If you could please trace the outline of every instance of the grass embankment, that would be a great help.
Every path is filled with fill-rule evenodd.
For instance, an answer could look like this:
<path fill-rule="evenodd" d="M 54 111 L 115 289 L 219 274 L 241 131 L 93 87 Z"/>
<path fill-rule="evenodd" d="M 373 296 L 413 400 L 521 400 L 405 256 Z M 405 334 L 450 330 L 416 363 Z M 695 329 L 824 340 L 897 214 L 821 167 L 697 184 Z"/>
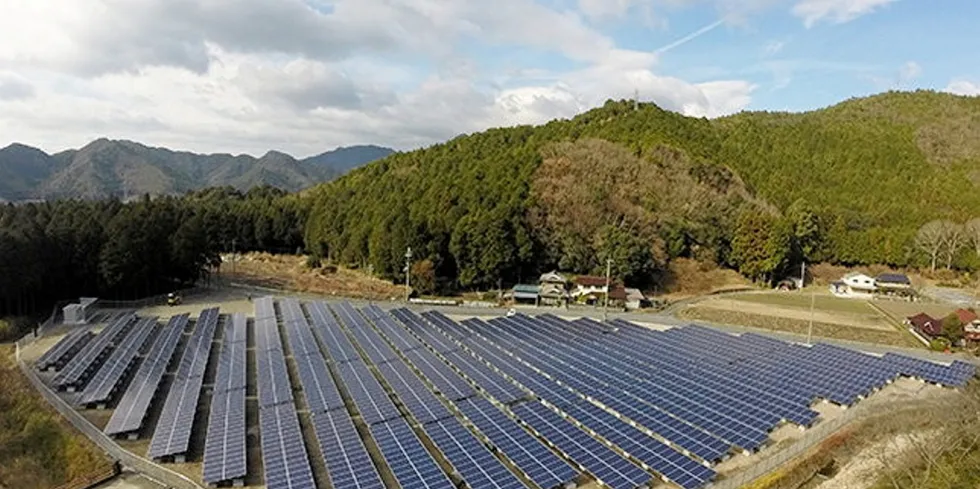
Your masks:
<path fill-rule="evenodd" d="M 33 388 L 17 367 L 13 359 L 13 346 L 3 343 L 0 347 L 0 487 L 22 489 L 47 489 L 82 481 L 94 474 L 105 473 L 113 465 L 88 439 L 73 430 L 60 416 Z"/>
<path fill-rule="evenodd" d="M 744 489 L 795 489 L 815 487 L 820 473 L 826 478 L 847 477 L 843 480 L 830 480 L 830 486 L 851 489 L 974 489 L 980 486 L 980 403 L 980 386 L 974 381 L 962 395 L 952 395 L 900 407 L 896 410 L 879 414 L 842 430 L 802 456 L 747 485 Z"/>

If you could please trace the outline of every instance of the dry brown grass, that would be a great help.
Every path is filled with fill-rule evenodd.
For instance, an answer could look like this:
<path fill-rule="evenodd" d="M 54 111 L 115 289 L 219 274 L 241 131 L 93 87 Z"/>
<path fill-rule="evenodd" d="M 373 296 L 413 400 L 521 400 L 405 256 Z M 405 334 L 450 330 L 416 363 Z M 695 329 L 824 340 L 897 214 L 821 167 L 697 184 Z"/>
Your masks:
<path fill-rule="evenodd" d="M 681 318 L 725 324 L 738 325 L 775 331 L 780 331 L 803 335 L 807 334 L 809 325 L 808 321 L 708 308 L 694 305 L 681 310 L 678 314 Z M 922 347 L 911 336 L 896 329 L 892 331 L 860 328 L 821 322 L 813 322 L 813 336 L 820 337 L 907 347 Z"/>
<path fill-rule="evenodd" d="M 691 259 L 679 258 L 671 261 L 666 286 L 666 298 L 672 301 L 700 295 L 712 294 L 724 291 L 753 289 L 754 285 L 748 280 L 733 270 L 720 268 L 713 264 L 702 263 Z"/>
<path fill-rule="evenodd" d="M 332 267 L 323 267 L 311 271 L 306 265 L 306 257 L 289 255 L 274 255 L 266 253 L 251 253 L 242 256 L 236 263 L 226 263 L 222 268 L 222 273 L 232 281 L 247 284 L 324 295 L 334 295 L 353 298 L 381 300 L 404 296 L 404 287 L 395 285 L 388 281 L 368 276 L 362 272 L 337 266 L 335 273 Z"/>

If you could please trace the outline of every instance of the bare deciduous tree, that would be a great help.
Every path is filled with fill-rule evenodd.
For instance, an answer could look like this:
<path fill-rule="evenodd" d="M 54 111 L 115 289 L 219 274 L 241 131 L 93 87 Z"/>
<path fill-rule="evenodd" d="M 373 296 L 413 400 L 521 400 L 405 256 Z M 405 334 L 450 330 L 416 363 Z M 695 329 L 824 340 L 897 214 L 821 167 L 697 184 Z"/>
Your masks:
<path fill-rule="evenodd" d="M 964 227 L 964 231 L 967 241 L 974 249 L 976 256 L 980 259 L 980 217 L 974 218 L 965 223 Z"/>
<path fill-rule="evenodd" d="M 931 270 L 935 271 L 937 261 L 943 249 L 944 239 L 944 226 L 942 221 L 936 220 L 924 224 L 918 231 L 915 240 L 915 245 L 929 257 Z"/>
<path fill-rule="evenodd" d="M 946 268 L 950 269 L 954 258 L 964 244 L 966 238 L 963 225 L 950 221 L 941 221 L 942 225 L 942 247 L 946 260 Z"/>

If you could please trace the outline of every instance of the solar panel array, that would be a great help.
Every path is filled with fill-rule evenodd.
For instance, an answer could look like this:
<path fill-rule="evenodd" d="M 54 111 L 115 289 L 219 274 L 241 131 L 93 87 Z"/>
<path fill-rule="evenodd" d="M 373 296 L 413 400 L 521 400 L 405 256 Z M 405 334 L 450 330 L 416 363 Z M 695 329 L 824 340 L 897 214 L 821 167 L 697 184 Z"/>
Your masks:
<path fill-rule="evenodd" d="M 316 487 L 296 412 L 293 404 L 277 404 L 261 408 L 259 412 L 260 430 L 265 482 L 268 489 L 315 489 Z"/>
<path fill-rule="evenodd" d="M 150 405 L 158 390 L 161 381 L 172 359 L 184 330 L 189 320 L 189 314 L 173 315 L 156 337 L 147 355 L 125 393 L 122 397 L 103 431 L 109 435 L 115 435 L 140 431 Z"/>
<path fill-rule="evenodd" d="M 338 321 L 323 302 L 311 302 L 307 306 L 315 332 L 327 350 L 328 358 L 337 363 L 346 363 L 346 362 L 360 359 L 358 352 L 342 329 Z"/>
<path fill-rule="evenodd" d="M 86 327 L 82 327 L 74 330 L 63 337 L 57 344 L 47 351 L 35 362 L 35 366 L 38 370 L 59 369 L 77 353 L 95 335 Z"/>
<path fill-rule="evenodd" d="M 437 352 L 465 376 L 494 398 L 504 403 L 508 403 L 527 397 L 526 393 L 493 369 L 470 354 L 462 350 L 460 346 L 448 337 L 437 332 L 436 328 L 426 325 L 422 319 L 407 309 L 402 308 L 391 311 L 406 327 L 419 337 L 433 350 Z"/>
<path fill-rule="evenodd" d="M 244 314 L 235 313 L 225 322 L 221 348 L 211 401 L 204 451 L 202 476 L 203 482 L 214 485 L 220 482 L 244 478 L 247 474 L 246 437 L 246 377 L 247 319 Z"/>
<path fill-rule="evenodd" d="M 449 418 L 426 425 L 424 429 L 432 441 L 466 482 L 467 486 L 474 489 L 524 489 L 524 484 L 512 473 L 465 427 L 455 418 Z"/>
<path fill-rule="evenodd" d="M 542 404 L 535 402 L 517 405 L 513 410 L 517 416 L 551 444 L 574 460 L 599 480 L 613 489 L 632 489 L 651 481 L 650 475 L 640 467 L 621 456 L 586 432 L 577 428 Z"/>
<path fill-rule="evenodd" d="M 141 350 L 150 335 L 155 330 L 157 317 L 141 318 L 130 332 L 113 351 L 88 383 L 81 396 L 79 403 L 83 405 L 104 404 L 110 400 L 124 376 L 136 361 Z"/>
<path fill-rule="evenodd" d="M 457 405 L 466 418 L 471 422 L 522 471 L 525 476 L 540 487 L 549 488 L 558 486 L 574 479 L 579 474 L 568 463 L 556 456 L 541 442 L 532 436 L 513 420 L 486 400 L 476 397 L 459 401 Z"/>
<path fill-rule="evenodd" d="M 256 301 L 256 314 L 255 323 L 257 374 L 259 397 L 259 409 L 261 444 L 266 487 L 270 489 L 297 489 L 316 488 L 294 403 L 273 301 L 272 297 L 265 297 Z"/>
<path fill-rule="evenodd" d="M 330 481 L 334 489 L 383 489 L 384 485 L 347 411 L 340 393 L 318 348 L 308 348 L 309 354 L 297 356 L 297 351 L 303 350 L 302 343 L 312 340 L 315 347 L 317 341 L 309 336 L 310 327 L 298 302 L 284 301 L 281 305 L 289 341 L 297 367 L 299 377 L 312 417 L 313 426 Z M 344 362 L 356 358 L 356 351 L 323 303 L 308 304 L 308 310 L 317 334 L 328 350 L 339 353 Z"/>
<path fill-rule="evenodd" d="M 136 321 L 136 316 L 132 314 L 126 314 L 115 319 L 81 349 L 78 353 L 52 380 L 53 384 L 60 389 L 76 389 L 82 387 L 94 369 L 115 345 L 132 327 Z"/>
<path fill-rule="evenodd" d="M 397 418 L 386 422 L 372 425 L 370 431 L 391 471 L 402 489 L 455 489 L 454 485 L 440 468 L 437 463 L 426 450 L 404 419 Z"/>
<path fill-rule="evenodd" d="M 384 485 L 347 411 L 342 408 L 313 415 L 313 421 L 318 443 L 326 465 L 329 478 L 334 489 L 384 489 Z"/>
<path fill-rule="evenodd" d="M 186 345 L 153 435 L 148 452 L 148 457 L 156 459 L 173 455 L 187 454 L 205 371 L 210 355 L 211 348 L 219 317 L 218 307 L 202 310 L 196 322 L 195 328 Z"/>

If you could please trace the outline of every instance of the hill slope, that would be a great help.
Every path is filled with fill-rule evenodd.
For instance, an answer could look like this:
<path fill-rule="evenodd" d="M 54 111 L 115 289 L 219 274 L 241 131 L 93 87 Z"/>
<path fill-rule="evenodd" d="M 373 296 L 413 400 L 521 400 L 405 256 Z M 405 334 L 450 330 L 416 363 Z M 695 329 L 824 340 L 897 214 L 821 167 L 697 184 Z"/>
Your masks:
<path fill-rule="evenodd" d="M 306 233 L 307 247 L 341 261 L 373 265 L 375 270 L 393 277 L 400 276 L 405 247 L 412 245 L 418 259 L 429 259 L 438 276 L 456 278 L 461 286 L 485 286 L 522 280 L 553 266 L 580 272 L 599 272 L 605 256 L 615 257 L 620 277 L 642 268 L 660 270 L 672 256 L 694 256 L 734 267 L 764 257 L 773 272 L 797 258 L 854 264 L 879 262 L 902 266 L 918 262 L 912 241 L 917 228 L 930 219 L 944 218 L 962 221 L 980 212 L 980 99 L 928 92 L 882 94 L 807 113 L 745 113 L 713 121 L 685 117 L 645 103 L 636 111 L 629 102 L 612 102 L 572 119 L 466 135 L 423 150 L 397 154 L 353 172 L 312 192 L 315 204 Z M 565 232 L 570 226 L 544 226 L 548 222 L 583 222 L 575 215 L 558 220 L 545 218 L 554 211 L 542 196 L 600 216 L 590 228 Z M 662 178 L 676 172 L 686 173 L 671 193 L 696 204 L 672 204 L 661 197 L 662 188 L 637 185 L 625 194 L 616 190 L 637 179 Z M 569 171 L 580 185 L 548 183 L 563 171 Z M 770 251 L 768 256 L 751 256 L 756 248 Z M 585 142 L 594 139 L 609 141 L 612 147 Z M 555 146 L 560 141 L 578 141 L 571 147 Z M 630 157 L 640 158 L 644 165 L 627 162 Z M 645 165 L 669 172 L 645 171 Z"/>
<path fill-rule="evenodd" d="M 361 145 L 357 146 L 342 147 L 314 156 L 300 160 L 305 164 L 315 165 L 337 173 L 341 174 L 370 162 L 378 160 L 393 154 L 395 151 L 391 149 L 374 145 Z"/>
<path fill-rule="evenodd" d="M 80 149 L 48 155 L 38 149 L 16 144 L 0 150 L 0 200 L 12 200 L 63 198 L 97 198 L 148 193 L 154 195 L 177 194 L 212 186 L 232 186 L 241 190 L 263 185 L 272 185 L 285 190 L 294 191 L 334 178 L 351 168 L 367 162 L 383 148 L 367 147 L 362 152 L 353 147 L 326 153 L 317 161 L 298 160 L 286 154 L 272 151 L 259 158 L 243 155 L 236 156 L 221 154 L 204 155 L 145 146 L 136 142 L 99 139 Z M 338 151 L 342 155 L 339 159 L 334 155 Z"/>

